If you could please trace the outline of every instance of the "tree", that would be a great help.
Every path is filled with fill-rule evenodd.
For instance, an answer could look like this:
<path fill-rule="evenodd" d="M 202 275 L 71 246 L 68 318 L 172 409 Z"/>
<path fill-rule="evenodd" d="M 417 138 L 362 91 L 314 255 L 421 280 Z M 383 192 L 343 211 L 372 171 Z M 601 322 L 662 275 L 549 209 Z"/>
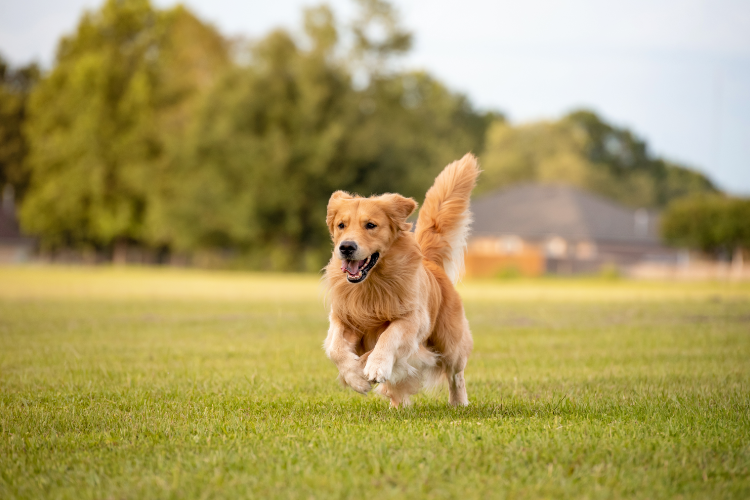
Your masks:
<path fill-rule="evenodd" d="M 160 180 L 160 171 L 170 144 L 188 124 L 196 93 L 210 85 L 214 69 L 227 63 L 225 43 L 215 31 L 201 23 L 182 7 L 167 11 L 157 11 L 145 0 L 108 0 L 101 9 L 84 15 L 74 35 L 60 41 L 54 69 L 40 83 L 31 95 L 28 124 L 30 185 L 21 210 L 21 222 L 26 231 L 39 235 L 44 246 L 92 245 L 105 248 L 117 241 L 145 242 L 148 238 L 147 224 L 152 195 Z"/>
<path fill-rule="evenodd" d="M 330 244 L 325 223 L 325 208 L 331 192 L 342 189 L 368 194 L 395 191 L 422 197 L 440 168 L 467 151 L 481 146 L 487 123 L 486 117 L 475 112 L 464 97 L 454 94 L 424 73 L 374 72 L 365 87 L 357 90 L 352 82 L 353 69 L 331 11 L 324 6 L 306 11 L 304 23 L 307 40 L 299 44 L 289 32 L 278 30 L 259 41 L 251 51 L 250 64 L 230 69 L 207 96 L 180 154 L 173 159 L 169 188 L 165 190 L 158 226 L 161 240 L 182 251 L 236 249 L 256 267 L 290 270 L 319 269 L 325 263 Z M 381 57 L 385 50 L 380 44 L 376 50 Z"/>
<path fill-rule="evenodd" d="M 351 93 L 348 76 L 344 71 L 326 60 L 331 40 L 319 36 L 328 30 L 309 30 L 314 42 L 310 50 L 300 50 L 289 34 L 279 30 L 270 34 L 254 48 L 252 65 L 230 69 L 207 97 L 181 153 L 174 158 L 170 185 L 161 215 L 162 237 L 177 248 L 187 250 L 234 247 L 266 251 L 277 267 L 302 268 L 306 250 L 318 250 L 324 241 L 318 226 L 325 217 L 325 200 L 332 190 L 331 182 L 345 165 L 340 156 L 340 143 L 348 128 Z"/>
<path fill-rule="evenodd" d="M 412 36 L 400 26 L 392 6 L 381 0 L 360 0 L 360 11 L 345 37 L 328 7 L 307 9 L 304 20 L 305 41 L 279 29 L 252 46 L 247 64 L 229 60 L 226 41 L 180 6 L 167 12 L 153 9 L 147 0 L 109 0 L 99 11 L 85 14 L 75 34 L 61 41 L 55 67 L 32 94 L 29 125 L 31 186 L 20 212 L 25 229 L 40 236 L 47 247 L 87 245 L 106 250 L 123 242 L 190 253 L 205 250 L 233 250 L 250 257 L 255 266 L 291 269 L 322 267 L 329 244 L 324 220 L 327 197 L 338 188 L 367 193 L 397 190 L 421 197 L 441 167 L 469 150 L 480 151 L 488 124 L 500 115 L 476 113 L 465 97 L 452 93 L 426 73 L 397 72 L 393 59 L 408 50 Z M 366 77 L 354 85 L 356 74 Z"/>
<path fill-rule="evenodd" d="M 750 249 L 750 199 L 735 198 L 717 195 L 699 195 L 680 199 L 672 202 L 662 216 L 661 227 L 662 234 L 666 241 L 676 246 L 694 249 L 709 253 L 736 253 L 740 249 Z"/>
<path fill-rule="evenodd" d="M 672 199 L 695 193 L 718 193 L 717 189 L 705 176 L 687 168 L 656 158 L 649 154 L 647 144 L 638 138 L 629 130 L 612 126 L 590 111 L 577 111 L 568 115 L 564 120 L 584 130 L 588 138 L 584 150 L 586 156 L 596 168 L 609 171 L 613 176 L 617 184 L 627 186 L 632 183 L 635 189 L 640 184 L 643 189 L 649 189 L 650 202 L 642 202 L 637 205 L 665 207 Z M 628 196 L 621 190 L 619 195 L 626 201 Z"/>
<path fill-rule="evenodd" d="M 513 127 L 504 123 L 493 124 L 488 132 L 486 147 L 483 157 L 484 177 L 479 187 L 480 192 L 519 182 L 566 183 L 595 192 L 633 207 L 662 207 L 673 199 L 693 193 L 716 193 L 716 189 L 706 177 L 696 172 L 649 155 L 646 144 L 627 130 L 614 127 L 606 123 L 593 113 L 579 110 L 555 122 L 541 122 Z"/>
<path fill-rule="evenodd" d="M 39 78 L 39 69 L 34 63 L 21 68 L 13 69 L 0 56 L 0 194 L 4 191 L 4 186 L 9 185 L 13 188 L 16 198 L 21 199 L 28 184 L 29 176 L 24 165 L 28 151 L 28 144 L 22 130 L 27 119 L 28 97 L 31 90 Z"/>
<path fill-rule="evenodd" d="M 345 188 L 365 195 L 394 191 L 421 199 L 436 176 L 445 165 L 469 151 L 481 151 L 487 125 L 486 117 L 475 110 L 464 96 L 450 92 L 446 87 L 424 72 L 411 72 L 373 78 L 369 86 L 356 94 L 357 106 L 356 124 L 348 141 L 344 144 L 346 156 L 350 163 L 339 183 Z"/>
<path fill-rule="evenodd" d="M 354 42 L 351 48 L 350 65 L 355 72 L 361 71 L 363 81 L 385 75 L 391 68 L 391 64 L 395 56 L 403 55 L 409 51 L 412 45 L 413 35 L 400 25 L 397 14 L 394 8 L 389 2 L 382 0 L 355 0 L 359 7 L 358 14 L 352 24 L 352 33 Z"/>

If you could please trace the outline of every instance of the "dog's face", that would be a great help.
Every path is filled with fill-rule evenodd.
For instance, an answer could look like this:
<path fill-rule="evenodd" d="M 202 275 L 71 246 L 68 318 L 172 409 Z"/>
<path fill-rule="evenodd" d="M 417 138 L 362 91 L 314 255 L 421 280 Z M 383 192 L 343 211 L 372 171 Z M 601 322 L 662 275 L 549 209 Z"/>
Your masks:
<path fill-rule="evenodd" d="M 412 199 L 396 194 L 388 194 L 367 198 L 351 195 L 342 191 L 337 191 L 330 197 L 327 214 L 327 222 L 334 244 L 334 256 L 342 261 L 342 270 L 350 283 L 362 283 L 375 267 L 382 255 L 386 253 L 401 231 L 408 231 L 412 226 L 405 220 L 416 209 L 417 203 Z"/>

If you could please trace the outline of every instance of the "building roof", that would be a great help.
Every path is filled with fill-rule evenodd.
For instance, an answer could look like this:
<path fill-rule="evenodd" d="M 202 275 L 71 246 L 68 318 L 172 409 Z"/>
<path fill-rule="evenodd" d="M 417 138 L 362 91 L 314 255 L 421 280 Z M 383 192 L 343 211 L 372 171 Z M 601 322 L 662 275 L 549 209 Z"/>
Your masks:
<path fill-rule="evenodd" d="M 471 234 L 478 236 L 516 235 L 529 240 L 541 240 L 555 236 L 570 240 L 586 240 L 623 243 L 659 244 L 656 215 L 643 210 L 631 210 L 616 203 L 573 187 L 557 185 L 524 184 L 511 187 L 480 197 L 472 202 L 474 221 Z"/>

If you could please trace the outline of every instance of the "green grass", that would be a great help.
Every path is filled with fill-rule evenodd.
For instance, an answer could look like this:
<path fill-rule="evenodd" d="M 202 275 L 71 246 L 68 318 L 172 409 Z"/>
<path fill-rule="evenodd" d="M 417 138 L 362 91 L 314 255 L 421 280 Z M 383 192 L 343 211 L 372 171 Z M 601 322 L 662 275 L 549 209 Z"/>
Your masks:
<path fill-rule="evenodd" d="M 750 498 L 750 286 L 717 283 L 673 284 L 565 280 L 478 282 L 461 286 L 475 338 L 475 350 L 466 373 L 471 406 L 464 409 L 448 408 L 446 391 L 419 396 L 411 409 L 391 410 L 384 399 L 360 396 L 337 386 L 335 369 L 320 349 L 328 325 L 317 278 L 313 277 L 135 269 L 0 268 L 0 498 L 473 498 Z"/>

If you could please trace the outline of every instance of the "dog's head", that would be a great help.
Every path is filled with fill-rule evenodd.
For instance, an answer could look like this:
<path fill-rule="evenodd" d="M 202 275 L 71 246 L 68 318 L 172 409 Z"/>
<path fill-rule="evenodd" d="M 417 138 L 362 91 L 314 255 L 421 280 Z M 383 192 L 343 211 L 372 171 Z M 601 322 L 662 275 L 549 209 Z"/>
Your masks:
<path fill-rule="evenodd" d="M 387 194 L 365 198 L 351 195 L 342 191 L 337 191 L 330 198 L 327 211 L 327 224 L 333 240 L 334 248 L 334 256 L 342 261 L 342 270 L 350 283 L 360 283 L 364 281 L 380 259 L 388 250 L 401 232 L 411 230 L 411 224 L 405 221 L 417 207 L 417 203 L 412 199 L 396 194 Z"/>

